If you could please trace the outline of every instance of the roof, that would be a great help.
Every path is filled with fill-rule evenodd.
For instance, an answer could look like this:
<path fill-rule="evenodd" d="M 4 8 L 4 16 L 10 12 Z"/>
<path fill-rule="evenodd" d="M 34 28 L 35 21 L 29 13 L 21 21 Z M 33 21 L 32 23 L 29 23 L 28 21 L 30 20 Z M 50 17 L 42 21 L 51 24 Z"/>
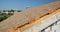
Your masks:
<path fill-rule="evenodd" d="M 16 13 L 12 16 L 5 20 L 0 23 L 0 32 L 4 32 L 8 30 L 9 29 L 18 27 L 23 25 L 29 22 L 31 22 L 36 19 L 37 19 L 50 12 L 54 10 L 55 10 L 60 7 L 60 1 L 55 1 L 57 2 L 54 2 L 40 6 L 35 7 L 31 8 L 29 8 L 21 12 Z"/>

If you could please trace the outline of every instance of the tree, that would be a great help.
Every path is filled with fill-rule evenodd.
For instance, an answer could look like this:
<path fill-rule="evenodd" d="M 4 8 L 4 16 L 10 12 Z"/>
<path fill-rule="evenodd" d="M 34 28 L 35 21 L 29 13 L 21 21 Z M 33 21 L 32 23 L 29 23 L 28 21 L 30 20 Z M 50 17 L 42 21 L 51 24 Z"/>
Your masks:
<path fill-rule="evenodd" d="M 12 15 L 11 11 L 8 11 L 9 16 L 11 13 Z"/>
<path fill-rule="evenodd" d="M 16 11 L 19 12 L 21 12 L 21 10 Z"/>
<path fill-rule="evenodd" d="M 4 13 L 7 11 L 3 10 Z"/>
<path fill-rule="evenodd" d="M 0 13 L 1 15 L 1 10 Z"/>
<path fill-rule="evenodd" d="M 12 9 L 11 8 L 11 12 L 13 12 L 13 15 L 15 11 Z"/>

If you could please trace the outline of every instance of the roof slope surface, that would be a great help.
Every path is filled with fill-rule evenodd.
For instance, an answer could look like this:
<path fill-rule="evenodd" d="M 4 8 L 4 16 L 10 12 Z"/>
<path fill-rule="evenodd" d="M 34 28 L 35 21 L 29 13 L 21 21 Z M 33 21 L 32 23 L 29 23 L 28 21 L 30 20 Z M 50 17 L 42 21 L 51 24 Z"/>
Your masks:
<path fill-rule="evenodd" d="M 0 32 L 4 32 L 9 29 L 16 27 L 18 27 L 25 24 L 26 23 L 27 23 L 31 20 L 38 18 L 46 14 L 47 13 L 51 12 L 52 10 L 56 10 L 59 6 L 60 8 L 60 1 L 55 1 L 57 2 L 54 2 L 40 6 L 35 7 L 33 8 L 29 8 L 25 10 L 22 12 L 16 13 L 12 16 L 5 20 L 0 23 Z"/>

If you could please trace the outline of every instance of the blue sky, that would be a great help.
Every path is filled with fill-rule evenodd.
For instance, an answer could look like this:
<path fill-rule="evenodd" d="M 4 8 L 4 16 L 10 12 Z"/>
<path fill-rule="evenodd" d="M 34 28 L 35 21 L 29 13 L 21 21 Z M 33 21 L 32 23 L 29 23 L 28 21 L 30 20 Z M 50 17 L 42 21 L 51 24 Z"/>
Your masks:
<path fill-rule="evenodd" d="M 28 6 L 33 7 L 38 6 L 44 4 L 45 4 L 56 1 L 57 0 L 0 0 L 0 9 L 4 10 L 8 9 L 7 10 L 13 9 L 17 9 L 22 10 L 26 8 Z"/>

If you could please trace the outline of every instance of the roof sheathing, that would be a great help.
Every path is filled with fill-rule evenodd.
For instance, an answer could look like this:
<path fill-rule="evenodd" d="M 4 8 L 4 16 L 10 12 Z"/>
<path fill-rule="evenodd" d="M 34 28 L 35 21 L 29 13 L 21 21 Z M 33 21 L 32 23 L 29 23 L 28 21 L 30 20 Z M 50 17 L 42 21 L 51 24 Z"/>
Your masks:
<path fill-rule="evenodd" d="M 7 31 L 9 29 L 18 27 L 25 24 L 26 23 L 27 23 L 32 20 L 35 19 L 37 19 L 42 16 L 45 15 L 45 14 L 57 9 L 58 8 L 60 7 L 60 1 L 57 1 L 55 2 L 41 6 L 40 6 L 33 8 L 29 8 L 22 12 L 14 14 L 14 15 L 5 20 L 0 23 L 0 31 L 3 32 Z"/>

